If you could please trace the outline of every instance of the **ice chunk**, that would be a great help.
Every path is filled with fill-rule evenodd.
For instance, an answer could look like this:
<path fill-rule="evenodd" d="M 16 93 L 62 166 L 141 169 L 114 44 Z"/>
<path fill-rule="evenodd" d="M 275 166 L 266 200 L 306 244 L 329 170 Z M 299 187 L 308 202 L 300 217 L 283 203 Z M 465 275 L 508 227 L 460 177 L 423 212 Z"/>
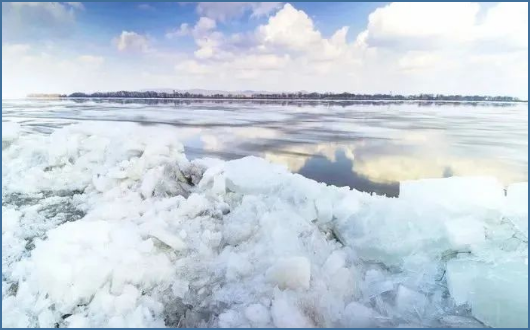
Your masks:
<path fill-rule="evenodd" d="M 485 231 L 484 224 L 471 216 L 469 217 L 464 217 L 452 219 L 445 222 L 448 237 L 450 242 L 455 250 L 464 249 L 472 245 L 483 243 L 485 240 Z"/>
<path fill-rule="evenodd" d="M 489 326 L 527 326 L 527 241 L 520 235 L 527 218 L 527 184 L 510 185 L 507 198 L 489 178 L 454 178 L 403 183 L 401 198 L 388 198 L 320 184 L 255 157 L 226 162 L 209 160 L 188 161 L 174 134 L 176 130 L 124 124 L 114 123 L 110 125 L 74 125 L 56 131 L 50 136 L 20 132 L 10 148 L 3 148 L 2 325 L 7 326 L 172 327 L 364 326 L 404 326 L 475 325 L 473 317 Z M 451 295 L 446 296 L 445 279 Z"/>
<path fill-rule="evenodd" d="M 488 326 L 495 327 L 528 327 L 528 276 L 527 265 L 521 260 L 500 261 L 494 264 L 490 264 L 464 259 L 458 259 L 449 261 L 447 269 L 448 284 L 451 295 L 457 304 L 468 303 L 471 307 L 473 315 Z"/>
<path fill-rule="evenodd" d="M 358 212 L 361 207 L 360 203 L 360 199 L 357 195 L 355 191 L 351 191 L 345 197 L 341 199 L 334 205 L 333 210 L 333 215 L 337 218 L 341 219 L 346 218 Z"/>
<path fill-rule="evenodd" d="M 460 316 L 456 315 L 447 315 L 440 318 L 440 322 L 444 328 L 484 328 L 485 326 L 477 320 L 471 317 Z"/>
<path fill-rule="evenodd" d="M 20 133 L 20 125 L 16 123 L 10 122 L 2 122 L 2 141 L 5 142 L 9 142 L 13 141 L 17 139 Z"/>
<path fill-rule="evenodd" d="M 304 257 L 290 257 L 279 260 L 271 267 L 267 271 L 266 275 L 269 281 L 276 283 L 281 289 L 289 288 L 294 289 L 302 288 L 303 289 L 308 289 L 310 285 L 310 263 L 308 259 Z"/>
<path fill-rule="evenodd" d="M 416 201 L 418 203 L 427 203 L 441 206 L 445 208 L 460 211 L 466 208 L 473 207 L 478 207 L 490 209 L 500 208 L 503 204 L 504 200 L 504 188 L 494 177 L 449 177 L 451 178 L 433 179 L 425 179 L 413 181 L 404 181 L 400 183 L 400 198 Z"/>
<path fill-rule="evenodd" d="M 457 305 L 462 305 L 468 302 L 473 291 L 473 283 L 479 272 L 478 266 L 476 262 L 464 259 L 454 259 L 447 262 L 446 273 L 448 287 L 452 297 Z"/>
<path fill-rule="evenodd" d="M 257 303 L 258 304 L 252 304 L 245 308 L 244 314 L 251 323 L 253 327 L 262 327 L 266 326 L 270 323 L 271 319 L 270 313 L 268 309 L 261 304 Z"/>
<path fill-rule="evenodd" d="M 154 192 L 156 184 L 160 179 L 162 175 L 162 168 L 158 168 L 150 169 L 144 176 L 141 186 L 141 193 L 144 198 L 147 198 L 152 196 Z"/>
<path fill-rule="evenodd" d="M 428 298 L 423 294 L 419 292 L 410 289 L 400 284 L 397 291 L 395 303 L 398 311 L 405 315 L 412 315 L 419 318 L 423 315 L 427 306 L 428 302 Z"/>
<path fill-rule="evenodd" d="M 509 261 L 507 262 L 501 262 L 495 265 L 482 265 L 478 275 L 475 279 L 472 286 L 471 303 L 472 312 L 475 317 L 486 324 L 493 327 L 507 327 L 528 328 L 528 267 L 522 262 Z"/>
<path fill-rule="evenodd" d="M 13 231 L 18 225 L 20 218 L 22 214 L 21 212 L 14 209 L 5 207 L 3 205 L 2 210 L 2 233 L 7 233 L 5 232 Z"/>
<path fill-rule="evenodd" d="M 250 274 L 253 269 L 252 264 L 247 260 L 241 256 L 237 254 L 231 254 L 229 257 L 226 267 L 227 267 L 226 273 L 226 277 L 230 280 L 236 280 L 243 276 Z"/>
<path fill-rule="evenodd" d="M 528 214 L 528 182 L 523 182 L 521 183 L 515 183 L 508 186 L 507 191 L 508 208 L 512 211 L 516 211 L 517 213 L 524 214 Z"/>
<path fill-rule="evenodd" d="M 341 326 L 348 328 L 370 328 L 376 326 L 375 320 L 377 313 L 373 310 L 357 302 L 351 302 L 345 307 L 341 321 Z"/>
<path fill-rule="evenodd" d="M 507 193 L 507 212 L 511 221 L 521 233 L 528 237 L 528 182 L 524 183 L 516 183 L 508 186 Z"/>
<path fill-rule="evenodd" d="M 38 317 L 38 323 L 40 328 L 51 328 L 55 327 L 55 319 L 52 312 L 50 310 L 46 310 L 42 312 L 41 312 Z"/>
<path fill-rule="evenodd" d="M 102 221 L 80 221 L 64 224 L 49 232 L 47 240 L 37 243 L 31 259 L 34 266 L 31 276 L 39 286 L 40 290 L 47 293 L 57 304 L 57 308 L 67 310 L 78 304 L 87 302 L 107 283 L 112 283 L 113 289 L 118 290 L 126 284 L 147 285 L 167 279 L 171 271 L 169 259 L 164 255 L 155 251 L 148 253 L 141 251 L 145 243 L 137 230 L 132 226 Z"/>
<path fill-rule="evenodd" d="M 174 235 L 167 231 L 159 230 L 155 230 L 150 232 L 151 235 L 170 247 L 176 251 L 180 251 L 186 248 L 186 245 L 178 236 Z"/>
<path fill-rule="evenodd" d="M 327 259 L 323 266 L 323 270 L 328 274 L 331 275 L 335 274 L 338 270 L 345 266 L 345 259 L 346 257 L 344 252 L 342 251 L 334 251 Z"/>
<path fill-rule="evenodd" d="M 272 305 L 271 312 L 274 325 L 279 328 L 309 328 L 314 326 L 310 319 L 305 315 L 294 300 L 285 292 L 275 291 L 275 296 Z"/>
<path fill-rule="evenodd" d="M 315 205 L 317 212 L 318 221 L 323 224 L 331 221 L 333 216 L 333 210 L 331 201 L 328 197 L 322 196 L 318 198 L 317 198 L 315 202 Z"/>
<path fill-rule="evenodd" d="M 77 314 L 75 315 L 69 316 L 66 320 L 66 322 L 69 328 L 88 328 L 90 325 L 90 323 L 86 316 L 81 315 Z"/>
<path fill-rule="evenodd" d="M 226 178 L 226 185 L 228 189 L 236 192 L 253 194 L 252 193 L 268 192 L 275 187 L 282 183 L 282 174 L 284 177 L 288 173 L 285 167 L 276 164 L 272 164 L 261 158 L 251 156 L 227 162 L 223 165 Z"/>

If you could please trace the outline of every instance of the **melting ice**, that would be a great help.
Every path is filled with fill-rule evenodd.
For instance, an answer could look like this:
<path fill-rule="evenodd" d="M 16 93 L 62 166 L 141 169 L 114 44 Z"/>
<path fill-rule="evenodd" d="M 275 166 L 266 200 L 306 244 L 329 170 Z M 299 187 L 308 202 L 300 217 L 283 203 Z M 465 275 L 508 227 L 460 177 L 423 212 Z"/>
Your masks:
<path fill-rule="evenodd" d="M 318 183 L 254 156 L 226 162 L 208 158 L 188 161 L 172 130 L 128 124 L 84 124 L 65 127 L 48 136 L 24 134 L 18 124 L 2 123 L 2 327 L 312 327 L 528 327 L 528 184 L 523 182 L 504 188 L 495 179 L 484 177 L 437 179 L 401 182 L 400 198 L 388 198 Z"/>

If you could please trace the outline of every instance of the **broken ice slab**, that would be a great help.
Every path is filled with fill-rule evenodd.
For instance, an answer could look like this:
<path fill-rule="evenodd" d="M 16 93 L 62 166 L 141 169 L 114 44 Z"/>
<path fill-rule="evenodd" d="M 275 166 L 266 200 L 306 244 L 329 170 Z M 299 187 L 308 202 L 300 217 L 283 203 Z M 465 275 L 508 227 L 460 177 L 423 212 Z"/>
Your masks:
<path fill-rule="evenodd" d="M 510 220 L 519 231 L 527 237 L 528 237 L 528 185 L 527 181 L 522 183 L 515 183 L 508 186 L 507 191 L 507 199 L 506 212 Z"/>
<path fill-rule="evenodd" d="M 450 209 L 460 210 L 463 208 L 473 208 L 478 207 L 491 209 L 495 209 L 503 205 L 504 199 L 504 188 L 494 177 L 449 177 L 451 178 L 430 179 L 426 179 L 411 181 L 402 181 L 400 184 L 400 198 L 441 206 Z"/>
<path fill-rule="evenodd" d="M 505 260 L 492 264 L 470 260 L 466 258 L 449 260 L 447 267 L 447 280 L 450 293 L 458 305 L 466 303 L 471 307 L 473 316 L 487 325 L 493 327 L 528 327 L 528 279 L 527 264 L 521 259 Z"/>

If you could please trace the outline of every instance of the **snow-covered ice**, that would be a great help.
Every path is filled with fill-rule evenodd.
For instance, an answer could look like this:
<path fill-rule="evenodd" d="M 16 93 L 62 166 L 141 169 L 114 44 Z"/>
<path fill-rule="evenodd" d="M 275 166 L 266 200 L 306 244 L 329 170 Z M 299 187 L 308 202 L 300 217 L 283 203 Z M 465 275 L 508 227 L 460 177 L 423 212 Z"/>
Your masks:
<path fill-rule="evenodd" d="M 318 183 L 254 156 L 225 162 L 208 158 L 188 161 L 173 129 L 122 123 L 103 124 L 88 123 L 69 126 L 47 136 L 24 134 L 17 124 L 2 123 L 2 326 L 7 327 L 392 327 L 432 326 L 445 327 L 527 327 L 528 323 L 528 227 L 527 182 L 504 187 L 491 177 L 433 179 L 402 182 L 400 198 L 388 198 Z"/>

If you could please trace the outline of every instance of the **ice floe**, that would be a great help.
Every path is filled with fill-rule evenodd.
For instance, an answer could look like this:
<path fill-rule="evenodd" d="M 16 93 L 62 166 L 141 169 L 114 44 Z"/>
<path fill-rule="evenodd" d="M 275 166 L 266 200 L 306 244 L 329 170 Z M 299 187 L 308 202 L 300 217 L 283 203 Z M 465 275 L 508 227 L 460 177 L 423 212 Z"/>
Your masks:
<path fill-rule="evenodd" d="M 402 182 L 399 198 L 388 198 L 317 183 L 255 156 L 225 162 L 208 158 L 188 161 L 173 129 L 131 124 L 79 124 L 60 129 L 48 136 L 23 134 L 18 125 L 2 123 L 2 323 L 3 327 L 296 327 L 410 327 L 414 326 L 481 327 L 528 327 L 528 246 L 528 183 L 503 187 L 492 177 L 434 179 Z"/>

